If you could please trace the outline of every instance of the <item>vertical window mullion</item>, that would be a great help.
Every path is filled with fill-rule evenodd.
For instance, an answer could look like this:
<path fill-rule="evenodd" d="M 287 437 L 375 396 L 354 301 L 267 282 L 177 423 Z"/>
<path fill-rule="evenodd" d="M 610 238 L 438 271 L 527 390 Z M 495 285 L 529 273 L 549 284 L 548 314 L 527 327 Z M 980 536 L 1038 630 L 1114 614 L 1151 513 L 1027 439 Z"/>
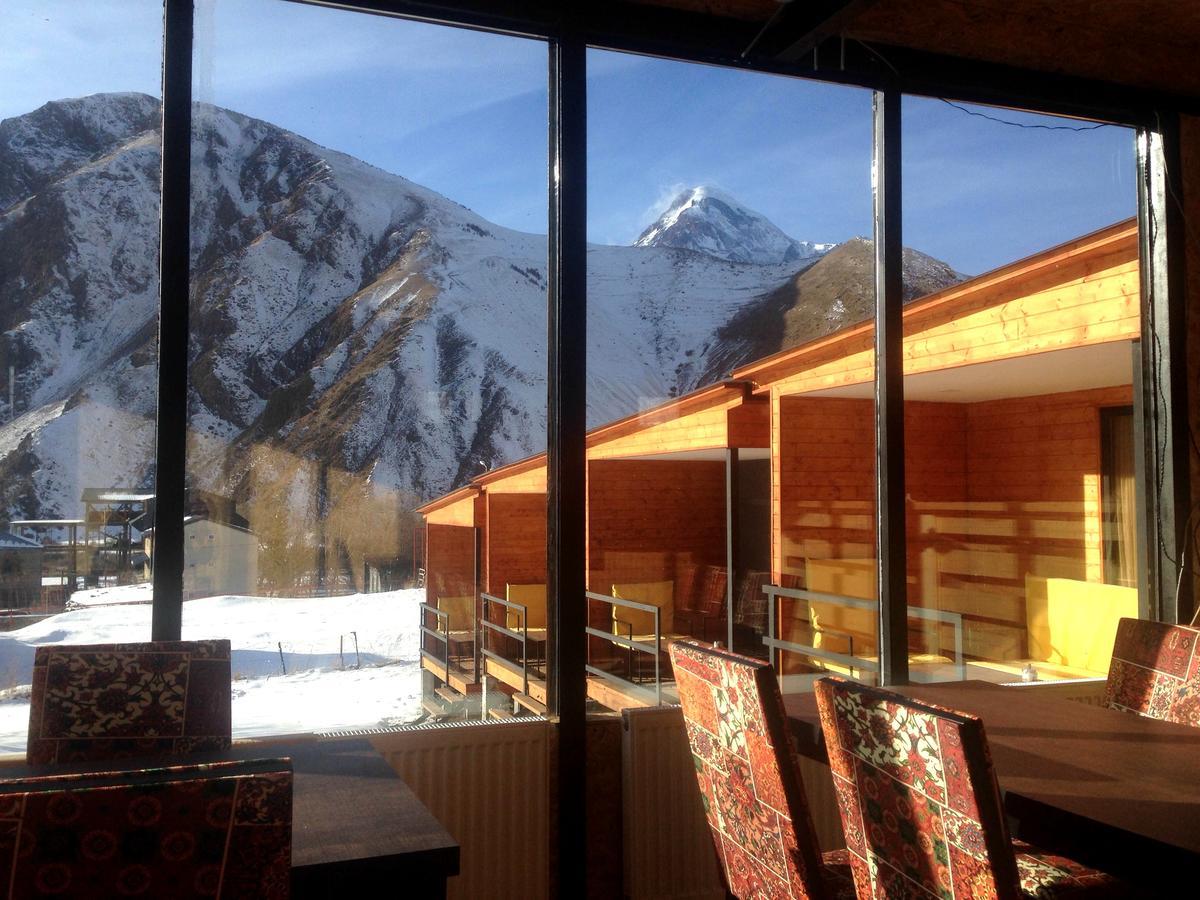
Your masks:
<path fill-rule="evenodd" d="M 582 896 L 586 893 L 585 736 L 586 577 L 586 232 L 586 45 L 574 37 L 549 41 L 549 244 L 547 445 L 548 449 L 548 706 L 558 725 L 553 779 L 557 786 L 556 821 L 551 827 L 557 841 L 556 888 L 559 896 Z"/>
<path fill-rule="evenodd" d="M 162 86 L 162 135 L 159 291 L 158 396 L 155 462 L 155 510 L 152 549 L 153 587 L 152 640 L 178 640 L 181 636 L 184 557 L 184 500 L 186 453 L 190 263 L 190 170 L 193 4 L 188 0 L 165 0 L 164 7 Z"/>
<path fill-rule="evenodd" d="M 1138 193 L 1142 328 L 1141 413 L 1146 467 L 1147 583 L 1151 616 L 1172 623 L 1189 623 L 1195 606 L 1189 580 L 1184 578 L 1195 520 L 1188 512 L 1191 503 L 1188 474 L 1187 391 L 1184 345 L 1186 291 L 1183 282 L 1183 222 L 1176 200 L 1180 195 L 1178 128 L 1173 117 L 1159 116 L 1157 128 L 1140 128 L 1137 139 Z"/>
<path fill-rule="evenodd" d="M 876 473 L 876 530 L 878 554 L 879 639 L 881 684 L 902 684 L 908 682 L 907 629 L 907 595 L 904 464 L 903 332 L 902 309 L 901 92 L 892 86 L 875 92 L 873 107 L 873 183 L 875 298 L 875 412 Z"/>

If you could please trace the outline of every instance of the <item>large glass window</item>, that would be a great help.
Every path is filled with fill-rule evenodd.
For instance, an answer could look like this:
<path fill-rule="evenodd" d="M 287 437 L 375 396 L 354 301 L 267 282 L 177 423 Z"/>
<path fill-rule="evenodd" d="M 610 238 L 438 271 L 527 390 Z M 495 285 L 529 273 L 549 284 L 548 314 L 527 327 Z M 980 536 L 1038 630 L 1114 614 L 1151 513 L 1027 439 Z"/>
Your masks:
<path fill-rule="evenodd" d="M 1105 676 L 1119 617 L 1138 615 L 1132 387 L 1140 320 L 1133 135 L 1129 129 L 907 97 L 904 106 L 904 242 L 942 259 L 961 275 L 951 287 L 906 299 L 904 323 L 909 662 L 913 680 L 980 678 L 999 682 Z"/>
<path fill-rule="evenodd" d="M 870 186 L 871 96 L 868 91 L 595 51 L 589 54 L 588 453 L 588 543 L 589 693 L 597 705 L 615 709 L 672 700 L 667 641 L 682 636 L 723 643 L 764 658 L 773 653 L 790 686 L 802 688 L 823 671 L 860 673 L 875 665 L 874 560 L 873 303 Z"/>
<path fill-rule="evenodd" d="M 24 752 L 34 647 L 46 644 L 146 640 L 150 631 L 148 576 L 142 542 L 147 502 L 153 489 L 156 410 L 161 9 L 154 4 L 125 4 L 119 19 L 106 9 L 59 0 L 13 0 L 0 10 L 0 517 L 5 523 L 0 539 L 0 752 Z"/>
<path fill-rule="evenodd" d="M 197 4 L 192 161 L 192 274 L 184 637 L 225 636 L 233 641 L 235 736 L 335 729 L 480 714 L 481 596 L 540 591 L 541 648 L 545 646 L 545 565 L 544 492 L 477 504 L 474 480 L 545 448 L 546 179 L 546 48 L 541 43 L 268 0 L 210 0 Z M 485 536 L 489 520 L 515 516 L 533 565 L 512 562 Z M 463 487 L 465 503 L 444 508 L 439 499 Z"/>

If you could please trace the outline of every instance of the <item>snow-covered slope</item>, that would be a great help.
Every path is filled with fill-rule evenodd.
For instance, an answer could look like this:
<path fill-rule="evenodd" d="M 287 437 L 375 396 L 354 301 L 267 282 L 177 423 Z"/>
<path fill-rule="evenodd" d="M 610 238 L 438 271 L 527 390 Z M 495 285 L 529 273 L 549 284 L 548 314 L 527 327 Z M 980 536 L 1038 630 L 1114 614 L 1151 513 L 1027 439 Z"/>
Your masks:
<path fill-rule="evenodd" d="M 648 227 L 635 242 L 635 246 L 687 249 L 732 261 L 765 265 L 790 264 L 797 265 L 821 255 L 835 245 L 801 241 L 791 238 L 761 214 L 750 209 L 730 195 L 711 186 L 702 185 L 681 192 L 655 222 Z"/>

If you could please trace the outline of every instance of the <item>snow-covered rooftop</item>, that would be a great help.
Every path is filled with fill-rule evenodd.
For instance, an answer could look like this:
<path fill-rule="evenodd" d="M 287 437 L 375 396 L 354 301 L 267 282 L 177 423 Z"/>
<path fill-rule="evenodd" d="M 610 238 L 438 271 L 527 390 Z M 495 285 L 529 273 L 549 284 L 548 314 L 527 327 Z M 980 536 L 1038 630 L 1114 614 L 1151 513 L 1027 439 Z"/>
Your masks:
<path fill-rule="evenodd" d="M 41 549 L 42 545 L 37 542 L 6 531 L 0 531 L 0 549 Z"/>

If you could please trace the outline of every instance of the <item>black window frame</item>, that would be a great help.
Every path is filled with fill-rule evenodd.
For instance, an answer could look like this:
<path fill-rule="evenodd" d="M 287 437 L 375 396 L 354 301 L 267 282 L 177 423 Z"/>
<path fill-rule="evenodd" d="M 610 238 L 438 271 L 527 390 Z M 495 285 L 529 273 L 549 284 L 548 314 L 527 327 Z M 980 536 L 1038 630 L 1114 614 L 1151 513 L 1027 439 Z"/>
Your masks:
<path fill-rule="evenodd" d="M 883 683 L 907 681 L 904 561 L 903 394 L 899 277 L 900 229 L 900 101 L 905 94 L 946 98 L 1112 122 L 1137 128 L 1143 353 L 1135 377 L 1145 470 L 1147 545 L 1147 615 L 1169 622 L 1189 621 L 1194 605 L 1189 586 L 1175 587 L 1185 555 L 1189 493 L 1185 398 L 1183 226 L 1176 199 L 1180 194 L 1178 112 L 1200 109 L 1195 99 L 1089 79 L 1043 73 L 904 48 L 812 39 L 800 59 L 786 59 L 797 43 L 761 33 L 759 24 L 620 0 L 568 8 L 569 4 L 486 0 L 282 0 L 542 39 L 548 43 L 550 286 L 548 293 L 548 549 L 549 617 L 559 633 L 550 654 L 551 713 L 557 720 L 557 890 L 564 895 L 584 894 L 584 649 L 581 602 L 585 552 L 583 531 L 585 396 L 583 372 L 586 331 L 586 48 L 594 47 L 864 87 L 875 90 L 876 410 L 882 661 Z M 182 609 L 184 477 L 187 385 L 187 328 L 192 22 L 192 0 L 164 0 L 163 141 L 160 271 L 160 350 L 156 485 L 159 530 L 154 545 L 153 637 L 178 639 Z"/>

